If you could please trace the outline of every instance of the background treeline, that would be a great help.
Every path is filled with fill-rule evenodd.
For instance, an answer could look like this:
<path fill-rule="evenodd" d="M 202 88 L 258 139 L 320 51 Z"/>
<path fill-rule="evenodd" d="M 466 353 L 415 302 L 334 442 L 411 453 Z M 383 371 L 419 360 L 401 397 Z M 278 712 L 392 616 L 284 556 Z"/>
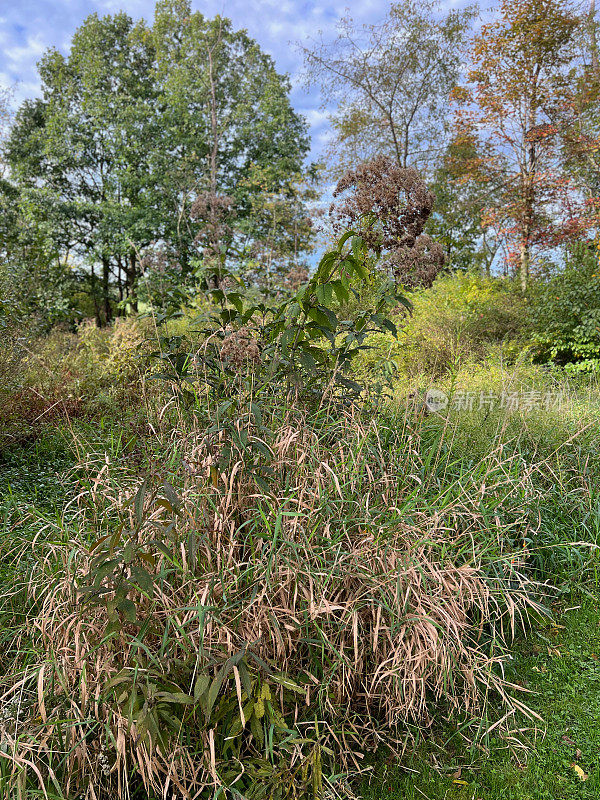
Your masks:
<path fill-rule="evenodd" d="M 103 324 L 124 310 L 123 299 L 133 306 L 144 291 L 140 278 L 159 284 L 158 293 L 188 280 L 198 256 L 207 246 L 248 267 L 267 248 L 273 272 L 306 246 L 309 229 L 303 205 L 310 178 L 303 166 L 309 143 L 306 124 L 289 104 L 289 79 L 277 73 L 271 58 L 242 31 L 235 31 L 228 19 L 206 19 L 183 1 L 158 3 L 152 28 L 121 13 L 107 17 L 90 16 L 76 32 L 67 57 L 52 49 L 39 62 L 42 98 L 24 102 L 14 118 L 3 150 L 6 168 L 1 194 L 2 206 L 0 244 L 5 279 L 14 287 L 15 300 L 44 315 L 48 323 L 69 317 L 72 309 Z"/>
<path fill-rule="evenodd" d="M 308 164 L 309 141 L 306 122 L 290 104 L 290 84 L 256 42 L 223 18 L 207 19 L 184 0 L 160 0 L 152 26 L 121 13 L 105 17 L 89 16 L 76 32 L 66 56 L 51 48 L 38 63 L 43 94 L 9 115 L 10 96 L 2 97 L 2 176 L 0 184 L 1 319 L 5 328 L 11 319 L 45 330 L 60 320 L 72 325 L 91 316 L 100 325 L 138 308 L 180 306 L 197 294 L 199 272 L 220 260 L 263 294 L 292 287 L 305 278 L 313 261 L 310 254 L 332 230 L 326 213 L 332 182 L 364 160 L 384 155 L 403 167 L 417 167 L 437 197 L 426 231 L 445 249 L 447 272 L 471 270 L 517 278 L 522 292 L 528 293 L 535 278 L 533 325 L 549 344 L 541 348 L 545 355 L 595 368 L 599 351 L 596 310 L 584 299 L 594 293 L 598 216 L 600 77 L 595 10 L 552 0 L 505 0 L 481 23 L 474 7 L 444 13 L 437 2 L 396 2 L 381 23 L 361 27 L 348 16 L 340 21 L 336 40 L 315 39 L 302 45 L 307 85 L 317 85 L 332 126 L 322 165 Z"/>

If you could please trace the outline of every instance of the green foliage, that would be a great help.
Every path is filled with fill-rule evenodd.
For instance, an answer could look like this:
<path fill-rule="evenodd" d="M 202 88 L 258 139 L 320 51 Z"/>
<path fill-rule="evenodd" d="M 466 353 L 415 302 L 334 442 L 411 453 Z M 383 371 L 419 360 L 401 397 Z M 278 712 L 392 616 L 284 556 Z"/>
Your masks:
<path fill-rule="evenodd" d="M 54 324 L 72 321 L 77 315 L 73 308 L 72 296 L 76 286 L 76 275 L 66 262 L 59 258 L 58 249 L 50 234 L 47 224 L 47 215 L 43 209 L 37 213 L 23 202 L 19 192 L 5 180 L 0 179 L 0 332 L 10 336 L 11 331 L 19 331 L 19 336 L 47 333 Z"/>
<path fill-rule="evenodd" d="M 43 254 L 35 255 L 31 251 L 23 254 L 23 262 L 8 262 L 0 266 L 0 331 L 10 336 L 11 331 L 27 336 L 47 334 L 56 324 L 72 324 L 80 317 L 74 299 L 77 282 L 75 274 L 55 258 Z"/>
<path fill-rule="evenodd" d="M 398 376 L 410 379 L 420 375 L 432 378 L 455 372 L 462 363 L 483 362 L 494 348 L 500 347 L 505 358 L 509 363 L 522 353 L 527 336 L 527 304 L 510 280 L 486 277 L 470 271 L 463 274 L 440 275 L 431 288 L 411 293 L 412 312 L 395 321 L 399 331 L 397 342 L 388 336 L 375 336 L 367 342 L 374 347 L 373 354 L 379 354 L 379 361 L 387 362 L 387 368 Z M 368 352 L 357 363 L 358 374 L 366 375 L 377 366 Z"/>
<path fill-rule="evenodd" d="M 22 441 L 11 447 L 5 447 L 5 436 L 0 437 L 0 491 L 1 503 L 26 505 L 40 513 L 51 513 L 62 507 L 66 493 L 74 489 L 74 481 L 67 480 L 66 473 L 74 465 L 76 460 L 67 435 L 60 429 L 49 427 L 43 438 Z"/>
<path fill-rule="evenodd" d="M 308 145 L 305 122 L 290 108 L 290 80 L 276 72 L 273 62 L 244 31 L 234 31 L 229 20 L 218 17 L 210 21 L 183 0 L 157 3 L 153 27 L 134 21 L 123 12 L 103 17 L 93 14 L 76 31 L 66 57 L 53 48 L 44 54 L 39 66 L 44 98 L 25 102 L 18 111 L 6 147 L 11 182 L 3 181 L 15 220 L 24 217 L 44 220 L 44 231 L 64 262 L 67 252 L 83 270 L 97 321 L 108 322 L 123 296 L 131 299 L 142 271 L 141 256 L 156 241 L 169 241 L 183 274 L 189 273 L 196 239 L 215 229 L 210 202 L 192 225 L 187 223 L 190 207 L 198 197 L 229 198 L 235 210 L 225 221 L 230 234 L 219 235 L 219 245 L 229 243 L 230 257 L 239 260 L 257 239 L 264 239 L 268 203 L 275 201 L 280 209 L 269 231 L 273 247 L 288 253 L 302 251 L 310 238 L 303 196 L 291 187 L 301 174 Z M 0 248 L 14 236 L 15 225 L 0 224 Z M 249 245 L 240 254 L 232 244 L 242 239 Z M 299 233 L 291 244 L 292 229 Z"/>
<path fill-rule="evenodd" d="M 408 300 L 397 293 L 392 281 L 379 283 L 377 294 L 373 297 L 370 280 L 374 264 L 362 239 L 350 231 L 341 237 L 335 248 L 323 256 L 313 276 L 293 295 L 271 305 L 248 302 L 241 280 L 222 267 L 211 266 L 204 280 L 204 292 L 211 302 L 208 312 L 198 319 L 204 341 L 190 351 L 191 342 L 184 337 L 160 336 L 161 349 L 152 354 L 165 365 L 156 376 L 178 383 L 190 401 L 194 403 L 196 396 L 192 390 L 208 391 L 211 399 L 224 403 L 216 414 L 240 410 L 241 404 L 233 404 L 231 397 L 252 397 L 252 413 L 258 416 L 262 395 L 295 393 L 304 400 L 320 401 L 326 391 L 346 401 L 359 398 L 366 387 L 346 375 L 354 359 L 367 347 L 366 340 L 374 331 L 386 331 L 396 336 L 395 324 L 388 318 L 389 309 L 401 303 L 408 307 Z M 366 288 L 372 302 L 345 319 L 337 315 L 354 298 L 360 300 L 360 288 Z M 235 286 L 234 290 L 218 288 L 226 281 Z"/>
<path fill-rule="evenodd" d="M 534 287 L 531 313 L 534 330 L 535 355 L 539 362 L 556 362 L 570 372 L 600 372 L 600 270 L 597 251 L 582 246 L 571 249 L 564 269 Z"/>
<path fill-rule="evenodd" d="M 484 217 L 485 208 L 490 205 L 493 189 L 489 185 L 481 186 L 471 181 L 465 181 L 460 173 L 471 160 L 480 158 L 475 141 L 451 141 L 433 174 L 431 187 L 436 199 L 433 213 L 428 222 L 426 231 L 443 246 L 446 257 L 446 267 L 451 270 L 478 271 L 489 274 L 499 243 L 491 227 Z"/>
<path fill-rule="evenodd" d="M 451 399 L 447 418 L 449 426 L 447 442 L 455 464 L 466 470 L 474 469 L 488 460 L 491 453 L 501 452 L 508 481 L 517 493 L 521 475 L 538 464 L 541 472 L 535 482 L 539 489 L 538 498 L 530 503 L 527 514 L 535 530 L 531 538 L 531 568 L 556 585 L 573 587 L 594 582 L 599 559 L 594 546 L 600 542 L 600 519 L 597 512 L 599 499 L 596 487 L 600 474 L 596 465 L 600 463 L 600 396 L 598 384 L 579 375 L 576 379 L 550 374 L 545 368 L 532 366 L 528 359 L 509 367 L 499 359 L 489 360 L 481 364 L 469 364 L 436 383 Z M 523 399 L 533 392 L 539 397 L 537 406 L 528 408 L 524 402 L 512 410 L 501 407 L 501 398 L 512 393 Z M 453 401 L 459 391 L 474 398 L 472 408 L 453 409 Z M 494 409 L 479 400 L 491 394 L 496 398 Z M 590 543 L 590 549 L 570 546 L 575 539 Z M 545 397 L 551 399 L 546 409 Z"/>

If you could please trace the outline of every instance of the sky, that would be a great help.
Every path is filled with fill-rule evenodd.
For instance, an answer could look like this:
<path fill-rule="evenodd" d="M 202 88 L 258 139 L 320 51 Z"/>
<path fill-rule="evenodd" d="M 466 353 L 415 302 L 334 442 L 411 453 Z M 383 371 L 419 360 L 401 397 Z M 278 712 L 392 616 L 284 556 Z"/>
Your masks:
<path fill-rule="evenodd" d="M 320 153 L 328 134 L 327 115 L 320 107 L 318 90 L 314 89 L 308 94 L 302 85 L 301 76 L 303 60 L 295 44 L 318 36 L 321 30 L 326 41 L 334 38 L 336 22 L 348 11 L 359 23 L 377 23 L 385 17 L 390 0 L 242 0 L 192 0 L 193 8 L 210 17 L 219 14 L 231 18 L 236 28 L 243 28 L 274 58 L 278 71 L 288 73 L 292 80 L 292 102 L 295 109 L 306 117 L 310 127 L 314 158 Z M 52 46 L 67 54 L 72 35 L 88 14 L 95 12 L 104 15 L 123 10 L 135 19 L 142 17 L 150 22 L 153 16 L 154 0 L 0 0 L 0 86 L 16 86 L 15 99 L 17 103 L 39 93 L 39 82 L 36 69 L 37 62 L 45 50 Z M 454 4 L 453 0 L 443 3 L 449 7 Z"/>

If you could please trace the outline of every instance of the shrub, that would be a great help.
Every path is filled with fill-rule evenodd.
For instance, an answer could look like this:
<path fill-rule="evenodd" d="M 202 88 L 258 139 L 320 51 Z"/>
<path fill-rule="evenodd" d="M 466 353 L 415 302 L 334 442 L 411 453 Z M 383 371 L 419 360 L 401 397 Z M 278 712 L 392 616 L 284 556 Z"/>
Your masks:
<path fill-rule="evenodd" d="M 200 396 L 223 402 L 217 409 L 217 420 L 231 405 L 231 397 L 235 394 L 254 398 L 246 413 L 259 414 L 263 399 L 272 396 L 294 396 L 296 402 L 319 405 L 326 396 L 328 401 L 349 404 L 359 399 L 366 386 L 347 376 L 352 362 L 363 350 L 368 336 L 377 331 L 397 332 L 388 315 L 391 307 L 408 303 L 389 278 L 379 284 L 375 292 L 371 280 L 375 265 L 366 240 L 348 230 L 330 251 L 324 254 L 310 280 L 289 296 L 270 304 L 251 300 L 241 279 L 228 271 L 224 265 L 211 263 L 204 275 L 203 288 L 209 302 L 196 322 L 202 335 L 197 341 L 186 335 L 168 335 L 171 317 L 167 312 L 161 318 L 166 324 L 159 338 L 159 349 L 151 355 L 160 361 L 160 370 L 154 375 L 170 382 L 188 404 L 197 402 Z M 357 309 L 346 315 L 351 297 L 359 300 Z M 364 289 L 368 302 L 361 303 Z"/>
<path fill-rule="evenodd" d="M 382 335 L 370 337 L 368 344 L 374 347 L 373 351 L 360 359 L 360 369 L 367 369 L 384 356 L 401 372 L 412 378 L 424 374 L 435 378 L 456 370 L 460 364 L 484 360 L 491 350 L 500 346 L 506 361 L 510 362 L 524 349 L 527 333 L 527 304 L 512 281 L 499 278 L 489 278 L 473 272 L 439 276 L 431 288 L 411 293 L 412 313 L 395 320 L 399 330 L 398 340 Z"/>
<path fill-rule="evenodd" d="M 46 247 L 41 244 L 29 251 L 25 250 L 20 257 L 23 260 L 5 259 L 0 265 L 0 333 L 4 329 L 17 326 L 34 335 L 47 334 L 55 324 L 71 324 L 78 316 L 72 305 L 72 295 L 77 287 L 78 275 L 74 270 L 60 263 L 53 253 L 46 252 Z"/>
<path fill-rule="evenodd" d="M 569 372 L 600 372 L 600 269 L 597 252 L 582 246 L 572 249 L 568 256 L 564 269 L 547 280 L 539 282 L 533 289 L 532 319 L 534 330 L 534 350 L 536 359 L 540 362 L 554 362 L 565 367 Z"/>
<path fill-rule="evenodd" d="M 408 348 L 406 364 L 412 370 L 420 367 L 433 374 L 440 374 L 465 361 L 484 359 L 490 345 L 496 343 L 510 343 L 515 339 L 522 337 L 526 326 L 526 305 L 517 292 L 514 282 L 499 278 L 490 278 L 471 273 L 442 276 L 430 290 L 414 297 L 414 317 L 408 320 L 405 330 Z"/>
<path fill-rule="evenodd" d="M 116 320 L 112 326 L 98 329 L 92 319 L 80 325 L 76 334 L 57 326 L 48 336 L 43 337 L 5 332 L 5 346 L 0 357 L 0 369 L 4 378 L 0 391 L 0 447 L 21 439 L 36 436 L 45 424 L 69 416 L 93 415 L 99 410 L 114 409 L 124 400 L 139 391 L 139 377 L 144 368 L 140 355 L 140 348 L 144 339 L 144 326 L 134 318 Z"/>

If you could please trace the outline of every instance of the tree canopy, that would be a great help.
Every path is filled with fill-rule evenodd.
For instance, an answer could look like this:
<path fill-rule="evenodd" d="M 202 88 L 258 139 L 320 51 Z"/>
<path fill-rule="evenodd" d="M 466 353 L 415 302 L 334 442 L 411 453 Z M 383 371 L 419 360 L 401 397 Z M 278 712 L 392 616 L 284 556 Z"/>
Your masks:
<path fill-rule="evenodd" d="M 235 31 L 227 18 L 208 19 L 192 9 L 188 0 L 160 0 L 152 27 L 123 13 L 101 17 L 92 13 L 75 33 L 67 56 L 51 48 L 38 63 L 43 96 L 20 107 L 6 146 L 12 189 L 19 190 L 17 213 L 40 219 L 56 244 L 60 258 L 87 266 L 98 320 L 109 320 L 112 312 L 111 286 L 117 286 L 121 298 L 132 295 L 141 272 L 143 252 L 157 243 L 164 243 L 177 257 L 184 273 L 189 272 L 198 245 L 205 244 L 215 223 L 215 208 L 227 197 L 227 237 L 220 236 L 219 247 L 226 246 L 228 258 L 243 259 L 262 227 L 255 214 L 258 175 L 262 193 L 299 206 L 292 184 L 300 179 L 309 144 L 305 121 L 290 107 L 288 78 L 278 73 L 271 58 L 243 31 Z M 301 249 L 307 245 L 306 230 L 295 245 Z M 274 236 L 290 237 L 280 224 Z"/>
<path fill-rule="evenodd" d="M 337 38 L 334 42 L 315 41 L 308 47 L 303 47 L 308 83 L 319 83 L 325 107 L 335 107 L 331 117 L 333 133 L 332 151 L 338 171 L 342 171 L 365 159 L 378 155 L 392 156 L 401 167 L 416 166 L 425 169 L 431 166 L 444 145 L 447 130 L 448 96 L 459 80 L 462 50 L 474 13 L 473 9 L 453 10 L 440 18 L 438 0 L 406 0 L 391 5 L 385 20 L 381 24 L 359 25 L 348 15 L 340 21 Z"/>
<path fill-rule="evenodd" d="M 570 5 L 557 0 L 501 0 L 499 18 L 483 27 L 472 43 L 468 86 L 458 88 L 454 95 L 461 105 L 457 119 L 456 139 L 464 147 L 472 149 L 474 156 L 463 161 L 463 174 L 492 189 L 495 201 L 486 208 L 488 219 L 503 236 L 510 257 L 517 262 L 522 289 L 526 289 L 529 281 L 532 249 L 536 244 L 551 245 L 571 213 L 572 204 L 568 202 L 569 186 L 562 161 L 556 117 L 578 68 L 577 34 L 582 20 Z"/>

